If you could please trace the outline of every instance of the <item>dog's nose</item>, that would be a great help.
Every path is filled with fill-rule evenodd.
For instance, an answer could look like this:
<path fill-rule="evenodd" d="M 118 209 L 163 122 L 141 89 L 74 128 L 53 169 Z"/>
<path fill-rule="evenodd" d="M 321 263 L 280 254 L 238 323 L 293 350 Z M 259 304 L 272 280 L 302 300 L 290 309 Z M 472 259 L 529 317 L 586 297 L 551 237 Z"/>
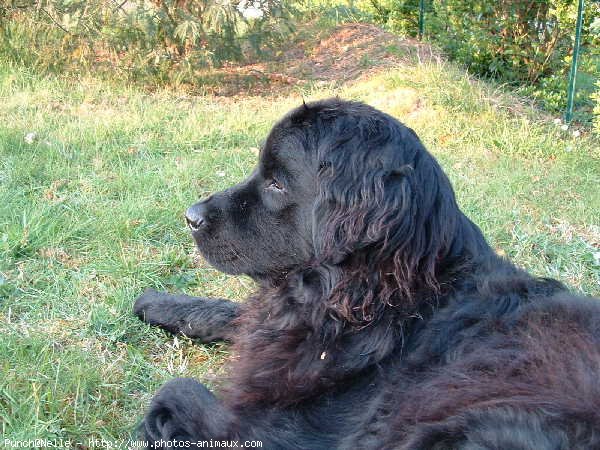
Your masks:
<path fill-rule="evenodd" d="M 208 223 L 207 216 L 207 208 L 205 202 L 201 202 L 189 207 L 185 213 L 186 222 L 192 231 L 198 231 L 206 227 Z"/>

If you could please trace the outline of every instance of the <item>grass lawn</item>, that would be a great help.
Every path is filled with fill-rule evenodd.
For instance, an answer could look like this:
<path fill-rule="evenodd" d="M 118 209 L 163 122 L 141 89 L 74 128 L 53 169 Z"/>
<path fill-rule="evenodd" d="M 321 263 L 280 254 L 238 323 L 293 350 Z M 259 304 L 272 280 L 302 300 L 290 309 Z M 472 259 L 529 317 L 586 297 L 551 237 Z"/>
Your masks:
<path fill-rule="evenodd" d="M 537 275 L 558 278 L 584 294 L 600 295 L 600 143 L 588 135 L 574 136 L 516 98 L 503 93 L 500 87 L 475 81 L 448 63 L 401 65 L 343 85 L 311 84 L 270 95 L 237 97 L 187 96 L 166 90 L 152 93 L 89 79 L 71 80 L 43 79 L 20 68 L 0 68 L 0 329 L 0 436 L 11 439 L 70 438 L 85 444 L 90 437 L 112 440 L 128 436 L 157 386 L 174 376 L 192 376 L 212 385 L 228 352 L 225 345 L 202 346 L 143 325 L 131 313 L 133 301 L 146 287 L 241 299 L 253 288 L 250 279 L 224 276 L 196 259 L 191 238 L 181 220 L 184 209 L 198 198 L 236 182 L 252 171 L 257 148 L 277 118 L 303 101 L 335 95 L 363 100 L 388 112 L 415 129 L 449 174 L 463 209 L 482 229 L 494 247 Z"/>

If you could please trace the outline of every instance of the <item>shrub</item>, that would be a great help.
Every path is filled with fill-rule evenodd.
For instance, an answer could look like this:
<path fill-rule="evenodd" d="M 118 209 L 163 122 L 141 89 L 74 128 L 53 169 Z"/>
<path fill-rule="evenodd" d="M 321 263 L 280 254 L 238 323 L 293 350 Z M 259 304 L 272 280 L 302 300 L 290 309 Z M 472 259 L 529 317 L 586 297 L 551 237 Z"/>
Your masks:
<path fill-rule="evenodd" d="M 101 70 L 126 79 L 150 78 L 158 80 L 184 76 L 193 77 L 194 68 L 219 66 L 228 61 L 236 61 L 260 53 L 274 44 L 292 30 L 291 9 L 279 0 L 128 0 L 62 0 L 22 1 L 10 0 L 0 7 L 0 58 L 35 68 L 41 71 L 70 71 Z"/>
<path fill-rule="evenodd" d="M 533 83 L 545 75 L 550 75 L 560 63 L 561 56 L 568 51 L 572 26 L 565 30 L 564 21 L 568 18 L 569 8 L 565 0 L 538 0 L 526 1 L 506 0 L 502 1 L 486 0 L 475 2 L 466 2 L 458 0 L 441 1 L 435 0 L 435 32 L 451 55 L 461 60 L 477 73 L 501 78 L 508 81 L 522 81 Z"/>
<path fill-rule="evenodd" d="M 578 2 L 571 0 L 482 0 L 476 1 L 454 0 L 428 0 L 425 25 L 427 35 L 445 50 L 450 57 L 466 65 L 472 73 L 486 77 L 491 77 L 516 86 L 525 86 L 524 92 L 540 100 L 548 110 L 559 111 L 565 108 L 568 75 L 571 61 Z M 578 84 L 577 105 L 589 114 L 591 110 L 591 94 L 594 83 L 600 76 L 600 2 L 588 2 L 585 16 L 582 37 L 582 54 Z M 398 33 L 416 36 L 418 29 L 418 0 L 363 0 L 376 19 Z"/>
<path fill-rule="evenodd" d="M 408 36 L 416 36 L 418 32 L 419 6 L 419 0 L 363 0 L 362 7 L 373 15 L 376 21 L 397 33 Z M 428 5 L 429 12 L 431 12 L 430 6 Z"/>

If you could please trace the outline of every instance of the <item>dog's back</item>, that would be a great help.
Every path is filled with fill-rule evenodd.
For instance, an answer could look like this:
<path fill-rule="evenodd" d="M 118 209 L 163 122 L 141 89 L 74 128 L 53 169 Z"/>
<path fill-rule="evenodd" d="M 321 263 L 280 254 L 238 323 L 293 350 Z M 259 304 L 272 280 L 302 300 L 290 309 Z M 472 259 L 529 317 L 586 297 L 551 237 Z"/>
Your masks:
<path fill-rule="evenodd" d="M 443 307 L 406 342 L 406 355 L 390 365 L 388 375 L 396 380 L 390 383 L 389 393 L 381 409 L 387 411 L 387 419 L 373 416 L 372 432 L 374 426 L 386 435 L 384 448 L 421 449 L 521 449 L 526 450 L 565 449 L 600 449 L 600 300 L 573 295 L 555 280 L 537 279 L 516 270 L 511 276 L 503 270 L 480 278 L 471 285 L 472 291 L 461 291 Z"/>

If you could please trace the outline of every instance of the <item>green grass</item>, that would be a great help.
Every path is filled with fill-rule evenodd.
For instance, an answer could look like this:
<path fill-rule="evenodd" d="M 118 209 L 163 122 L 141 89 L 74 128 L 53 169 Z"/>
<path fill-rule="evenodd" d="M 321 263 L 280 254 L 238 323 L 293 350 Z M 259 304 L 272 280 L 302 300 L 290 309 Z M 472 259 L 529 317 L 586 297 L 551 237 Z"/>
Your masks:
<path fill-rule="evenodd" d="M 450 64 L 404 66 L 349 86 L 310 88 L 283 96 L 238 98 L 190 97 L 166 90 L 150 94 L 89 79 L 74 81 L 43 79 L 20 68 L 0 68 L 0 171 L 0 436 L 14 439 L 62 437 L 84 441 L 91 436 L 111 440 L 128 436 L 157 386 L 175 376 L 194 376 L 209 384 L 220 372 L 227 349 L 224 345 L 201 346 L 141 324 L 130 312 L 134 298 L 146 287 L 242 299 L 252 288 L 251 280 L 225 276 L 194 260 L 192 242 L 182 222 L 182 211 L 198 198 L 236 182 L 249 173 L 256 159 L 255 150 L 277 118 L 303 100 L 335 95 L 364 100 L 390 113 L 415 129 L 449 174 L 463 209 L 480 225 L 493 246 L 535 274 L 559 278 L 580 292 L 599 295 L 600 197 L 600 144 L 587 134 L 576 138 L 493 85 L 474 81 Z M 37 135 L 30 145 L 23 138 L 33 131 Z"/>

